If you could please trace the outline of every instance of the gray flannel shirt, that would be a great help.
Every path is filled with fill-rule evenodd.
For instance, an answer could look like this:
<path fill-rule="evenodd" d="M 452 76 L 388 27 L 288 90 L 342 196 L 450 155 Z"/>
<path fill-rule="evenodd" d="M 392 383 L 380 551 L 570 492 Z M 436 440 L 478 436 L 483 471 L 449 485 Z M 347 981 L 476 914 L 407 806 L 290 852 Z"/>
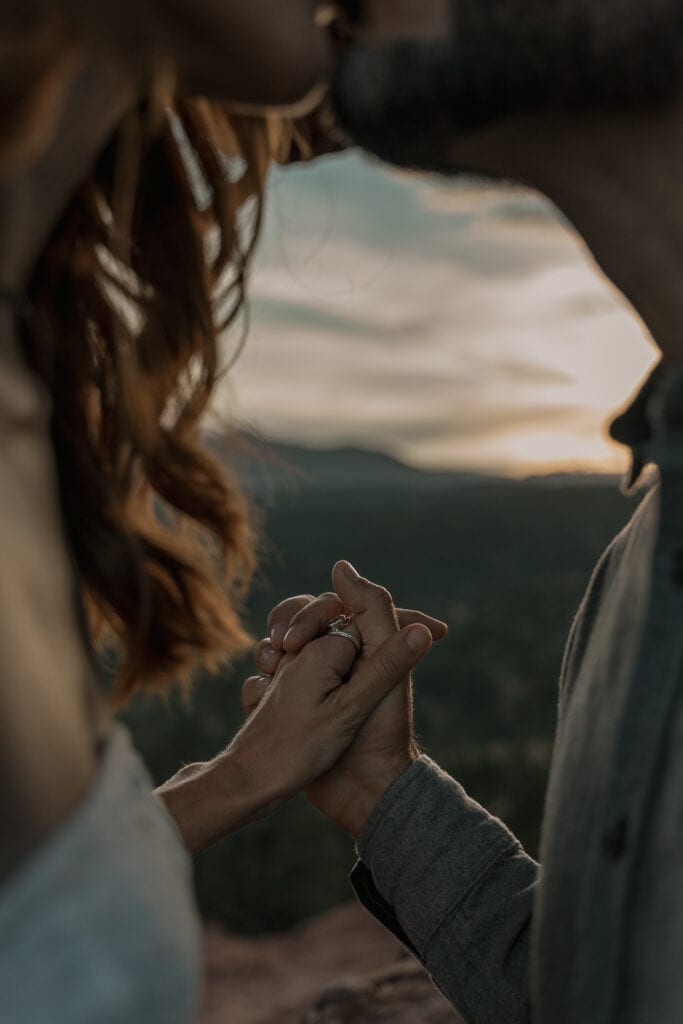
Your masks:
<path fill-rule="evenodd" d="M 683 1024 L 683 371 L 665 376 L 658 367 L 628 411 L 612 424 L 612 436 L 633 448 L 633 468 L 626 487 L 633 490 L 647 462 L 658 465 L 660 479 L 643 500 L 629 525 L 612 543 L 597 566 L 571 632 L 561 673 L 558 726 L 546 806 L 539 868 L 502 823 L 468 797 L 462 788 L 425 756 L 392 786 L 372 815 L 358 843 L 360 860 L 351 878 L 363 904 L 407 944 L 470 1024 Z"/>

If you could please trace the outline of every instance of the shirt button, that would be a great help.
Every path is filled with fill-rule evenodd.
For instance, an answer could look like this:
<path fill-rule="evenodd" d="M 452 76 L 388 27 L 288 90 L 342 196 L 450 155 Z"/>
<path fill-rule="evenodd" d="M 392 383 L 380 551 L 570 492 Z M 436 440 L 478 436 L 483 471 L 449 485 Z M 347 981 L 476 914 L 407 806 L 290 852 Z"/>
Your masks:
<path fill-rule="evenodd" d="M 607 831 L 603 838 L 603 851 L 608 860 L 615 862 L 619 861 L 625 854 L 628 844 L 628 821 L 626 817 L 619 817 Z"/>

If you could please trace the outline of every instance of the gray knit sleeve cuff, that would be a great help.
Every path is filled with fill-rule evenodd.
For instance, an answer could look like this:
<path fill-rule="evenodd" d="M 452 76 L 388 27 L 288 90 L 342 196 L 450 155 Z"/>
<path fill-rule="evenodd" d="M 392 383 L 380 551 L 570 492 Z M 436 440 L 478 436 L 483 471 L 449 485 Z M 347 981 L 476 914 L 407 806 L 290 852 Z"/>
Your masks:
<path fill-rule="evenodd" d="M 372 813 L 358 842 L 358 854 L 371 875 L 377 893 L 395 915 L 396 920 L 421 960 L 425 958 L 430 942 L 446 918 L 452 917 L 479 883 L 501 858 L 521 852 L 520 844 L 504 825 L 467 796 L 464 789 L 427 757 L 420 757 L 392 786 Z"/>

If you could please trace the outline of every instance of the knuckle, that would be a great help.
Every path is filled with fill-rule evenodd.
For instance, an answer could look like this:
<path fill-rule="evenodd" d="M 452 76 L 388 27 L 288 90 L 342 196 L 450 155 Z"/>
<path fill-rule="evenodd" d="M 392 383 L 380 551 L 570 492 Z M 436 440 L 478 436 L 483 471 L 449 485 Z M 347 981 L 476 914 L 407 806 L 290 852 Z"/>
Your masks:
<path fill-rule="evenodd" d="M 267 620 L 268 631 L 272 630 L 272 627 L 277 623 L 289 624 L 290 620 L 314 601 L 313 595 L 299 595 L 287 599 L 279 603 L 270 613 Z"/>
<path fill-rule="evenodd" d="M 299 609 L 290 622 L 290 628 L 298 627 L 296 628 L 303 627 L 305 628 L 313 621 L 317 619 L 314 604 L 310 604 Z"/>
<path fill-rule="evenodd" d="M 263 677 L 257 675 L 253 675 L 245 680 L 242 686 L 242 693 L 249 692 L 258 687 L 261 682 Z"/>
<path fill-rule="evenodd" d="M 331 618 L 335 610 L 340 604 L 339 599 L 336 594 L 327 593 L 323 593 L 309 603 L 299 611 L 294 620 L 297 625 L 303 624 L 310 627 L 315 626 L 317 632 L 321 620 L 329 616 Z"/>
<path fill-rule="evenodd" d="M 267 618 L 267 628 L 269 632 L 271 631 L 273 626 L 282 616 L 282 604 L 281 604 L 272 609 Z"/>
<path fill-rule="evenodd" d="M 274 674 L 280 661 L 280 657 L 279 653 L 275 651 L 270 640 L 267 639 L 260 642 L 256 647 L 254 653 L 254 662 L 258 668 L 270 675 Z"/>
<path fill-rule="evenodd" d="M 336 713 L 338 717 L 351 732 L 355 733 L 363 724 L 367 716 L 358 701 L 348 694 L 347 689 L 343 688 L 338 692 L 337 701 Z"/>
<path fill-rule="evenodd" d="M 264 638 L 255 645 L 253 649 L 253 656 L 255 660 L 259 660 L 265 654 L 269 654 L 273 652 L 272 644 L 269 638 Z"/>
<path fill-rule="evenodd" d="M 387 588 L 377 584 L 371 584 L 370 587 L 373 601 L 385 607 L 393 606 L 393 599 L 391 594 Z"/>
<path fill-rule="evenodd" d="M 398 660 L 391 650 L 381 649 L 376 653 L 373 666 L 376 674 L 383 679 L 399 678 L 404 672 L 403 666 L 399 664 Z"/>
<path fill-rule="evenodd" d="M 262 677 L 256 676 L 251 676 L 243 683 L 241 691 L 241 700 L 242 706 L 245 712 L 249 713 L 258 705 L 265 690 L 265 685 Z"/>

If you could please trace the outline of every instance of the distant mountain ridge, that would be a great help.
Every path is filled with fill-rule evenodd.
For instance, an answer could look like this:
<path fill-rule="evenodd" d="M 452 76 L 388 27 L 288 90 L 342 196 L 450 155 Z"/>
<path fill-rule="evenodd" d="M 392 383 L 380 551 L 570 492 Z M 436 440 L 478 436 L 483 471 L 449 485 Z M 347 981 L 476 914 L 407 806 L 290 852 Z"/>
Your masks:
<path fill-rule="evenodd" d="M 619 478 L 615 476 L 590 473 L 558 473 L 547 475 L 533 475 L 522 480 L 473 471 L 430 471 L 409 465 L 386 453 L 347 446 L 335 448 L 317 448 L 270 441 L 242 433 L 233 438 L 213 432 L 205 435 L 207 447 L 222 460 L 233 466 L 247 491 L 256 495 L 309 490 L 384 488 L 412 488 L 431 491 L 492 484 L 513 486 L 523 484 L 554 487 L 603 484 L 612 486 Z"/>

